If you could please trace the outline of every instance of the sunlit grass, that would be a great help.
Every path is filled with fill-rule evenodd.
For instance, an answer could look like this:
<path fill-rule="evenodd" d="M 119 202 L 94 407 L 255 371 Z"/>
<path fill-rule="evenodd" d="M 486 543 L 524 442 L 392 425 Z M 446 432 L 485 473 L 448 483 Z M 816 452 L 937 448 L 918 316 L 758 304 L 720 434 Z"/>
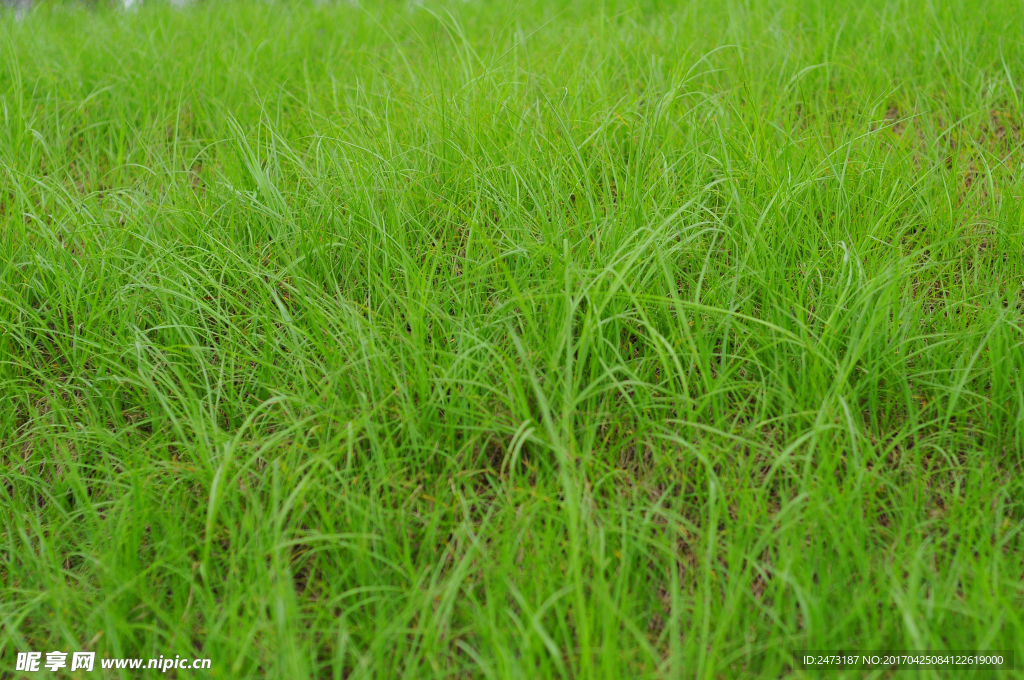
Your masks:
<path fill-rule="evenodd" d="M 8 674 L 16 651 L 95 650 L 105 656 L 205 655 L 221 678 L 652 678 L 805 677 L 792 658 L 799 649 L 1015 649 L 1024 664 L 1021 451 L 1024 428 L 1024 284 L 1021 6 L 1007 1 L 933 3 L 820 1 L 685 3 L 596 0 L 570 3 L 280 4 L 209 1 L 180 9 L 152 2 L 126 11 L 57 3 L 0 15 L 0 655 Z"/>

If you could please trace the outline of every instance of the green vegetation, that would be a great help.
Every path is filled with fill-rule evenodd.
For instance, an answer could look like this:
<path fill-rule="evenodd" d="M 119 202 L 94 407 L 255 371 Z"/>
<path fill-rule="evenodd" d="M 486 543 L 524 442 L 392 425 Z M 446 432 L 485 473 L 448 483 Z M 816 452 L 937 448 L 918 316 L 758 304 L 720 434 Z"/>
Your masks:
<path fill-rule="evenodd" d="M 1024 478 L 1024 209 L 1024 7 L 1016 1 L 803 0 L 484 2 L 462 3 L 201 3 L 180 10 L 154 2 L 130 11 L 66 3 L 0 13 L 0 675 L 12 677 L 16 651 L 95 650 L 102 656 L 209 656 L 212 678 L 649 678 L 818 677 L 794 667 L 796 649 L 1014 649 L 1024 669 Z M 886 675 L 830 671 L 834 679 Z"/>

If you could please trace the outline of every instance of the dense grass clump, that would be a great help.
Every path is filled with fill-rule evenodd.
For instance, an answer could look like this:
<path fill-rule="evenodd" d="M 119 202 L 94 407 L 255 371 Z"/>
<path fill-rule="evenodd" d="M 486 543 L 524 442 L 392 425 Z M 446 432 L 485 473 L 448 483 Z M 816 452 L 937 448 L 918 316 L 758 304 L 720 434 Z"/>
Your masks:
<path fill-rule="evenodd" d="M 795 0 L 364 3 L 210 2 L 179 9 L 153 2 L 125 12 L 88 4 L 46 4 L 0 17 L 0 676 L 13 672 L 16 651 L 95 650 L 102 656 L 209 656 L 216 678 L 654 678 L 809 677 L 792 659 L 797 649 L 1014 649 L 1024 665 L 1024 486 L 1020 469 L 1024 432 L 1024 44 L 1024 9 L 1017 1 Z"/>

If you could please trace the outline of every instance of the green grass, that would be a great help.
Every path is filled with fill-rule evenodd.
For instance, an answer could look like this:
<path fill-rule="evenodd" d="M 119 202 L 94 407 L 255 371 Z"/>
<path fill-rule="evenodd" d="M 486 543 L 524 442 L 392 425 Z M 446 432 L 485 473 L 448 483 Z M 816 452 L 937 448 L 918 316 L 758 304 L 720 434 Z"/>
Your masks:
<path fill-rule="evenodd" d="M 200 3 L 179 11 L 156 1 L 128 12 L 68 3 L 0 14 L 0 677 L 13 677 L 16 651 L 95 650 L 102 656 L 205 656 L 213 678 L 650 678 L 819 677 L 793 667 L 799 649 L 1009 649 L 1024 669 L 1024 325 L 1024 6 L 1014 1 L 805 0 L 477 2 L 462 3 Z M 970 677 L 922 670 L 899 677 Z M 827 678 L 889 677 L 832 670 Z"/>

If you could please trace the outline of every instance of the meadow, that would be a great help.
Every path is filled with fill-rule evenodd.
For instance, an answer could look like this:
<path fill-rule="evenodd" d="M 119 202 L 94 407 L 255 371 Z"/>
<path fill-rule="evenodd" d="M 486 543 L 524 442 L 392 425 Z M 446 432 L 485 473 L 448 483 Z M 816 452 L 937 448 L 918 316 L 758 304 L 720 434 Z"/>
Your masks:
<path fill-rule="evenodd" d="M 14 677 L 17 651 L 92 650 L 105 657 L 199 656 L 212 659 L 211 671 L 166 673 L 166 677 L 297 678 L 888 678 L 889 671 L 802 671 L 796 650 L 1011 650 L 1024 670 L 1024 208 L 1024 6 L 1011 0 L 682 0 L 254 2 L 206 0 L 181 8 L 152 0 L 130 8 L 58 1 L 0 13 L 0 678 Z M 900 678 L 977 677 L 922 669 Z M 103 677 L 136 678 L 151 672 L 102 671 Z"/>

